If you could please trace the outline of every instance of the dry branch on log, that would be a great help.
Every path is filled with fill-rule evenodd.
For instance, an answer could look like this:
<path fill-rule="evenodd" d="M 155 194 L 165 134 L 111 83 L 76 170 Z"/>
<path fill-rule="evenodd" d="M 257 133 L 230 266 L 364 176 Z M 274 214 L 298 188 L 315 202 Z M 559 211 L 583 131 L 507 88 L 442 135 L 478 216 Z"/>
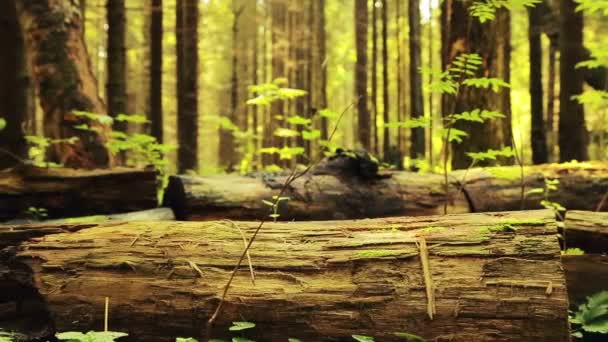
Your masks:
<path fill-rule="evenodd" d="M 286 195 L 290 200 L 280 211 L 282 220 L 323 220 L 410 215 L 415 216 L 442 214 L 444 201 L 443 176 L 435 174 L 423 174 L 407 172 L 392 172 L 390 178 L 365 180 L 355 177 L 347 177 L 343 175 L 307 175 L 294 182 Z M 225 218 L 238 220 L 257 219 L 268 215 L 268 207 L 261 202 L 276 196 L 285 177 L 269 176 L 259 178 L 230 175 L 208 177 L 186 176 L 172 176 L 165 197 L 164 204 L 173 208 L 179 220 L 207 220 Z M 521 186 L 520 171 L 517 166 L 509 166 L 458 171 L 451 173 L 450 196 L 448 212 L 455 213 L 521 210 Z M 544 187 L 544 179 L 560 179 L 559 191 L 550 192 L 550 200 L 561 204 L 569 209 L 594 210 L 608 189 L 608 163 L 569 163 L 525 167 L 524 191 Z M 539 209 L 543 194 L 536 194 L 525 197 L 525 209 Z"/>
<path fill-rule="evenodd" d="M 79 170 L 59 168 L 32 168 L 28 168 L 0 171 L 0 221 L 13 219 L 23 215 L 26 210 L 31 207 L 47 209 L 48 218 L 53 218 L 120 213 L 155 208 L 157 204 L 157 193 L 156 172 L 151 170 L 118 169 L 106 170 Z"/>
<path fill-rule="evenodd" d="M 268 224 L 250 251 L 257 279 L 253 286 L 246 266 L 238 273 L 214 332 L 215 337 L 227 337 L 226 327 L 233 321 L 251 321 L 257 324 L 250 337 L 260 341 L 280 341 L 293 337 L 306 341 L 345 341 L 353 334 L 371 335 L 382 341 L 394 341 L 393 331 L 409 332 L 437 341 L 568 341 L 567 300 L 564 275 L 561 268 L 553 214 L 548 211 L 524 211 L 512 213 L 469 214 L 414 218 L 408 217 L 353 221 L 336 221 Z M 0 312 L 0 325 L 6 327 L 7 321 L 24 325 L 35 319 L 41 332 L 51 329 L 85 331 L 102 327 L 104 297 L 111 297 L 110 329 L 130 333 L 130 341 L 172 341 L 175 336 L 197 336 L 218 303 L 218 297 L 243 249 L 243 237 L 240 230 L 222 221 L 204 222 L 113 222 L 86 225 L 0 227 L 0 242 L 10 238 L 15 245 L 3 249 L 0 272 L 3 276 Z M 433 282 L 436 313 L 431 321 L 428 317 L 425 278 L 416 244 L 422 237 L 427 242 L 428 272 Z M 257 223 L 237 222 L 245 236 L 250 236 Z"/>

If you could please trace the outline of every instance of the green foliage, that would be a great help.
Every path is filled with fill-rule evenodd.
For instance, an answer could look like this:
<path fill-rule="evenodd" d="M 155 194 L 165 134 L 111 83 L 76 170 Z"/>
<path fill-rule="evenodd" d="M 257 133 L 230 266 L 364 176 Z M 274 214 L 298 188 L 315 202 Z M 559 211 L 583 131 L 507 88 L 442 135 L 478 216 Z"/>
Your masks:
<path fill-rule="evenodd" d="M 585 11 L 591 14 L 591 13 L 600 12 L 604 15 L 608 15 L 608 0 L 575 0 L 575 2 L 579 4 L 577 7 L 577 11 Z"/>
<path fill-rule="evenodd" d="M 587 298 L 587 302 L 580 305 L 577 311 L 570 316 L 570 322 L 578 327 L 574 331 L 573 336 L 578 337 L 583 337 L 584 333 L 608 334 L 608 291 L 602 291 Z"/>
<path fill-rule="evenodd" d="M 56 337 L 61 340 L 72 342 L 111 342 L 115 341 L 118 337 L 128 336 L 128 334 L 120 332 L 113 332 L 109 331 L 105 332 L 90 331 L 85 334 L 80 332 L 65 332 L 56 334 Z"/>
<path fill-rule="evenodd" d="M 229 331 L 240 331 L 253 328 L 256 326 L 255 323 L 250 322 L 238 321 L 237 322 L 233 322 L 233 324 L 229 329 Z"/>
<path fill-rule="evenodd" d="M 289 200 L 291 198 L 287 197 L 281 197 L 274 195 L 276 196 L 272 196 L 272 201 L 264 200 L 262 200 L 263 203 L 271 208 L 271 214 L 268 216 L 274 220 L 276 222 L 280 216 L 278 209 L 281 202 L 285 202 Z"/>
<path fill-rule="evenodd" d="M 46 208 L 42 208 L 34 207 L 30 206 L 25 212 L 24 214 L 28 217 L 35 220 L 40 220 L 44 219 L 49 216 L 48 215 L 48 211 Z"/>
<path fill-rule="evenodd" d="M 564 251 L 562 251 L 562 255 L 583 255 L 585 254 L 584 250 L 583 250 L 579 248 L 568 248 Z"/>
<path fill-rule="evenodd" d="M 475 17 L 482 23 L 494 20 L 496 15 L 496 11 L 501 8 L 512 9 L 516 7 L 532 7 L 541 2 L 541 0 L 478 0 L 471 5 L 469 9 L 471 16 Z"/>
<path fill-rule="evenodd" d="M 357 341 L 362 342 L 373 342 L 375 341 L 373 337 L 362 335 L 352 335 L 352 338 Z"/>
<path fill-rule="evenodd" d="M 506 157 L 506 158 L 514 156 L 514 150 L 509 146 L 499 150 L 490 149 L 483 152 L 470 152 L 466 153 L 474 162 L 490 160 L 495 160 L 499 157 Z"/>
<path fill-rule="evenodd" d="M 6 127 L 7 123 L 5 119 L 4 118 L 0 118 L 0 131 L 1 131 Z"/>
<path fill-rule="evenodd" d="M 256 94 L 257 96 L 246 101 L 247 105 L 256 105 L 267 106 L 276 101 L 283 100 L 290 100 L 307 95 L 306 91 L 298 89 L 286 88 L 281 86 L 287 84 L 287 79 L 283 78 L 279 78 L 270 83 L 266 83 L 257 85 L 253 85 L 249 87 L 250 92 Z"/>
<path fill-rule="evenodd" d="M 64 143 L 69 144 L 75 144 L 79 139 L 75 137 L 64 139 L 52 139 L 41 136 L 37 136 L 27 135 L 24 137 L 26 141 L 28 145 L 28 158 L 32 165 L 39 167 L 57 167 L 62 166 L 58 164 L 46 161 L 46 154 L 49 147 L 56 144 L 60 144 Z"/>

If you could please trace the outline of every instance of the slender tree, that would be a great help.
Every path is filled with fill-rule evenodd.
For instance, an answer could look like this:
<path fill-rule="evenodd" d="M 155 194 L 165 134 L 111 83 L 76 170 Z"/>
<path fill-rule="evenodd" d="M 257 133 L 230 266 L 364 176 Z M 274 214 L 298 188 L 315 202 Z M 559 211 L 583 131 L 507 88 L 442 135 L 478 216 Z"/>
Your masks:
<path fill-rule="evenodd" d="M 0 168 L 8 167 L 19 163 L 19 159 L 24 159 L 26 154 L 23 128 L 28 111 L 28 103 L 29 91 L 24 51 L 24 44 L 17 19 L 14 1 L 0 1 L 0 46 L 10 47 L 0 54 L 0 118 L 5 119 L 6 127 L 0 131 Z"/>
<path fill-rule="evenodd" d="M 177 88 L 177 126 L 179 147 L 178 152 L 178 171 L 198 170 L 198 38 L 199 0 L 179 0 L 176 7 Z"/>
<path fill-rule="evenodd" d="M 155 137 L 158 141 L 162 143 L 164 139 L 163 132 L 163 116 L 162 93 L 162 88 L 163 38 L 163 0 L 152 0 L 150 24 L 150 60 L 149 71 L 150 75 L 149 96 L 149 115 L 151 135 Z"/>
<path fill-rule="evenodd" d="M 560 98 L 559 133 L 560 161 L 564 162 L 572 160 L 584 161 L 588 159 L 588 153 L 587 148 L 588 140 L 583 106 L 576 101 L 572 96 L 582 93 L 584 76 L 582 71 L 576 68 L 576 64 L 583 60 L 583 14 L 576 10 L 577 3 L 573 0 L 560 0 L 561 19 L 560 24 Z"/>
<path fill-rule="evenodd" d="M 78 142 L 54 144 L 49 152 L 49 159 L 72 167 L 89 168 L 110 166 L 112 161 L 106 145 L 109 129 L 95 120 L 91 120 L 85 117 L 73 115 L 75 110 L 105 113 L 106 109 L 98 94 L 96 80 L 92 73 L 82 34 L 82 20 L 79 9 L 79 4 L 74 2 L 63 2 L 61 7 L 50 0 L 16 1 L 17 13 L 24 39 L 27 59 L 31 69 L 37 71 L 32 74 L 44 117 L 44 132 L 47 137 L 54 139 L 78 138 Z M 90 131 L 75 129 L 74 125 L 85 124 L 95 129 Z"/>
<path fill-rule="evenodd" d="M 126 33 L 125 0 L 107 0 L 106 5 L 106 9 L 108 28 L 107 35 L 108 39 L 107 50 L 107 71 L 106 94 L 108 106 L 108 114 L 114 118 L 121 113 L 126 113 L 127 101 L 127 83 L 126 72 L 127 68 L 126 59 L 126 49 L 125 45 Z M 126 131 L 126 126 L 120 122 L 116 122 L 114 126 L 122 131 Z"/>
<path fill-rule="evenodd" d="M 316 34 L 312 49 L 314 57 L 310 67 L 313 69 L 313 82 L 311 85 L 311 91 L 315 91 L 317 94 L 316 100 L 313 104 L 312 108 L 319 110 L 328 107 L 327 92 L 327 60 L 326 37 L 325 0 L 313 1 L 313 12 L 312 16 L 315 21 Z M 327 140 L 329 135 L 328 119 L 322 116 L 321 121 L 321 139 Z"/>
<path fill-rule="evenodd" d="M 442 5 L 442 65 L 444 70 L 453 59 L 462 53 L 477 53 L 483 58 L 484 62 L 478 75 L 500 78 L 506 82 L 510 82 L 510 12 L 505 8 L 497 10 L 495 19 L 482 24 L 478 19 L 470 16 L 469 11 L 470 3 L 457 0 L 445 0 Z M 452 144 L 452 167 L 457 168 L 466 168 L 470 163 L 470 159 L 465 153 L 483 151 L 489 148 L 498 148 L 511 145 L 511 113 L 510 92 L 508 88 L 502 89 L 497 93 L 484 89 L 463 88 L 456 100 L 453 96 L 442 96 L 442 111 L 444 115 L 459 113 L 477 108 L 495 110 L 504 114 L 506 118 L 487 121 L 483 124 L 464 122 L 457 123 L 456 128 L 466 131 L 469 135 L 464 144 Z"/>
<path fill-rule="evenodd" d="M 551 41 L 549 45 L 548 62 L 547 98 L 546 123 L 546 131 L 548 135 L 548 144 L 550 161 L 554 162 L 554 161 L 558 160 L 556 153 L 557 138 L 555 120 L 556 113 L 555 112 L 555 107 L 557 75 L 556 69 L 558 48 L 555 43 Z"/>
<path fill-rule="evenodd" d="M 529 26 L 528 29 L 530 61 L 530 86 L 531 108 L 531 135 L 532 159 L 534 164 L 540 164 L 548 162 L 548 155 L 543 113 L 543 99 L 542 70 L 541 17 L 541 13 L 539 7 L 533 7 L 528 9 Z"/>
<path fill-rule="evenodd" d="M 368 13 L 367 0 L 355 0 L 355 29 L 356 51 L 355 82 L 355 93 L 358 100 L 357 108 L 358 112 L 358 138 L 360 143 L 365 150 L 370 150 L 371 142 L 370 117 L 367 104 L 367 33 Z"/>
<path fill-rule="evenodd" d="M 378 108 L 378 87 L 377 85 L 378 75 L 378 8 L 376 5 L 376 0 L 372 0 L 371 4 L 372 6 L 372 62 L 371 69 L 372 67 L 371 76 L 371 102 L 372 100 L 371 109 L 371 120 L 373 135 L 373 145 L 374 151 L 377 155 L 379 152 L 379 144 L 377 124 Z"/>
<path fill-rule="evenodd" d="M 412 118 L 424 118 L 424 98 L 422 86 L 422 76 L 419 70 L 422 65 L 421 56 L 421 51 L 420 4 L 419 0 L 408 0 L 409 25 L 410 35 L 409 43 L 410 59 L 409 67 L 410 75 L 410 93 Z M 423 159 L 425 155 L 425 128 L 413 128 L 411 135 L 411 142 L 410 157 L 414 159 Z"/>
<path fill-rule="evenodd" d="M 382 0 L 382 12 L 381 16 L 382 26 L 382 56 L 383 66 L 382 70 L 383 88 L 383 119 L 384 123 L 390 122 L 389 80 L 388 67 L 389 69 L 388 52 L 388 0 Z M 391 146 L 390 131 L 389 126 L 384 126 L 383 143 L 383 154 L 385 158 L 389 155 Z"/>

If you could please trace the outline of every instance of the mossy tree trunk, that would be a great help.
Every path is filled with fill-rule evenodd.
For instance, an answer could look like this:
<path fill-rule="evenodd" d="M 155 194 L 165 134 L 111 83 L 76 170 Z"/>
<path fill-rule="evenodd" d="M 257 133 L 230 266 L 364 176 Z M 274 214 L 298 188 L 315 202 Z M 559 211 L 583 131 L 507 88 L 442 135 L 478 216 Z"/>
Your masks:
<path fill-rule="evenodd" d="M 78 2 L 53 0 L 15 0 L 20 25 L 23 33 L 28 61 L 44 115 L 44 132 L 47 137 L 54 139 L 78 138 L 78 142 L 54 144 L 48 153 L 50 159 L 72 167 L 89 168 L 110 166 L 112 159 L 105 144 L 107 140 L 109 128 L 94 120 L 74 115 L 73 111 L 80 110 L 102 114 L 106 112 L 105 106 L 98 94 L 97 83 L 93 75 L 82 34 L 82 20 Z M 86 124 L 95 129 L 86 131 L 75 129 L 74 125 Z"/>

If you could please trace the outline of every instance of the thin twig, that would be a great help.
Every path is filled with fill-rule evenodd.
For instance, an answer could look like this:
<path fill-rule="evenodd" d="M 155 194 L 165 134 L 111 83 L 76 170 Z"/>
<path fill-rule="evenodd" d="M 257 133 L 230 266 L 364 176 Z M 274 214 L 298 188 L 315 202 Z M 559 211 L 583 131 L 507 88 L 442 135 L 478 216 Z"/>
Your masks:
<path fill-rule="evenodd" d="M 263 217 L 253 233 L 247 245 L 230 275 L 222 293 L 219 304 L 211 317 L 207 322 L 203 342 L 208 342 L 211 338 L 211 332 L 213 324 L 221 312 L 228 293 L 236 274 L 241 266 L 243 261 L 262 228 L 267 221 L 267 217 Z M 286 179 L 277 196 L 275 201 L 278 203 L 279 200 L 284 194 L 292 183 L 297 179 L 303 176 L 307 173 L 323 159 L 319 157 L 316 161 L 308 166 L 302 171 L 300 173 L 296 172 L 296 167 L 292 168 L 290 175 Z M 360 98 L 359 98 L 348 105 L 339 116 L 335 126 L 331 134 L 328 138 L 330 142 L 334 136 L 341 121 L 346 112 L 358 102 Z"/>
<path fill-rule="evenodd" d="M 419 237 L 417 244 L 419 249 L 420 257 L 423 273 L 425 285 L 427 298 L 427 314 L 432 321 L 436 311 L 434 291 L 435 292 L 432 276 L 430 271 L 429 254 L 425 237 Z"/>
<path fill-rule="evenodd" d="M 249 251 L 248 250 L 246 255 L 250 272 L 252 284 L 255 286 L 255 275 L 251 258 Z M 247 247 L 248 241 L 244 233 L 240 227 L 234 222 L 230 220 L 224 220 L 227 222 L 237 229 L 241 235 L 244 245 L 245 249 Z"/>
<path fill-rule="evenodd" d="M 596 212 L 597 212 L 601 211 L 603 207 L 608 199 L 608 190 L 604 195 L 601 200 L 598 204 L 596 208 Z"/>

